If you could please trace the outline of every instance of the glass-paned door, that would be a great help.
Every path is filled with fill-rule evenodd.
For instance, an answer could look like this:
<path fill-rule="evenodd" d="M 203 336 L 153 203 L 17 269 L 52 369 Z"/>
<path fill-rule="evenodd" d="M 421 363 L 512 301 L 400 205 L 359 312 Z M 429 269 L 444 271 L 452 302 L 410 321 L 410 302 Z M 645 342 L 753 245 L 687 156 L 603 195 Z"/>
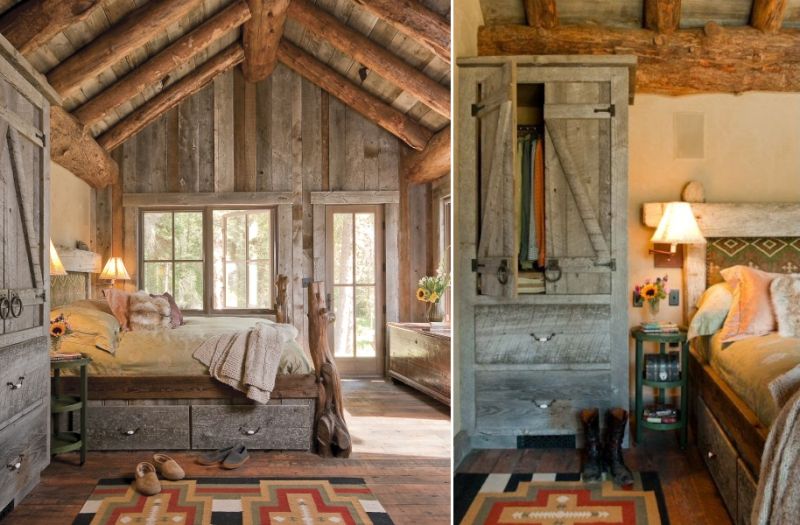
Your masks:
<path fill-rule="evenodd" d="M 340 372 L 350 376 L 370 376 L 383 374 L 383 280 L 383 220 L 380 206 L 328 206 L 327 211 L 327 257 L 328 304 L 335 315 L 330 343 Z"/>

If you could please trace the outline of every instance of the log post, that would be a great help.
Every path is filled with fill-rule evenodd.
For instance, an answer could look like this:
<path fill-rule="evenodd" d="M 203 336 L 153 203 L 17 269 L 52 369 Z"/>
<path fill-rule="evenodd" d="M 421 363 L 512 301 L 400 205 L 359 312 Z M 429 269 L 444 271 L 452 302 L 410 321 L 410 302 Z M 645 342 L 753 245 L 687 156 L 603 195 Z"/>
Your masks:
<path fill-rule="evenodd" d="M 352 442 L 345 422 L 340 377 L 328 341 L 328 326 L 333 320 L 333 316 L 328 311 L 325 298 L 325 287 L 323 282 L 312 282 L 308 289 L 309 346 L 313 363 L 315 368 L 319 387 L 315 419 L 315 435 L 319 454 L 324 457 L 349 457 L 352 450 Z"/>
<path fill-rule="evenodd" d="M 558 25 L 558 17 L 556 4 L 555 0 L 524 0 L 524 6 L 528 26 L 546 29 L 550 29 Z"/>
<path fill-rule="evenodd" d="M 768 33 L 772 33 L 776 32 L 781 28 L 786 12 L 788 4 L 788 0 L 754 0 L 753 2 L 750 25 L 755 28 Z"/>
<path fill-rule="evenodd" d="M 86 128 L 60 106 L 51 106 L 51 144 L 50 148 L 52 160 L 67 169 L 94 188 L 103 188 L 117 182 L 119 169 L 117 164 L 107 151 L 96 142 Z"/>
<path fill-rule="evenodd" d="M 277 291 L 275 303 L 274 307 L 276 312 L 276 321 L 281 324 L 291 324 L 288 312 L 287 290 L 288 284 L 288 276 L 279 273 L 275 284 Z"/>
<path fill-rule="evenodd" d="M 277 48 L 283 34 L 289 0 L 248 0 L 252 17 L 243 27 L 242 39 L 245 55 L 242 71 L 247 82 L 255 83 L 265 79 L 271 74 L 277 63 Z"/>
<path fill-rule="evenodd" d="M 432 137 L 425 149 L 419 152 L 415 151 L 409 154 L 406 159 L 406 166 L 405 177 L 410 184 L 422 184 L 432 182 L 449 174 L 451 166 L 450 159 L 451 146 L 450 141 L 450 126 L 448 125 Z"/>
<path fill-rule="evenodd" d="M 681 0 L 645 0 L 645 27 L 660 33 L 669 34 L 673 32 L 679 28 L 680 20 Z"/>

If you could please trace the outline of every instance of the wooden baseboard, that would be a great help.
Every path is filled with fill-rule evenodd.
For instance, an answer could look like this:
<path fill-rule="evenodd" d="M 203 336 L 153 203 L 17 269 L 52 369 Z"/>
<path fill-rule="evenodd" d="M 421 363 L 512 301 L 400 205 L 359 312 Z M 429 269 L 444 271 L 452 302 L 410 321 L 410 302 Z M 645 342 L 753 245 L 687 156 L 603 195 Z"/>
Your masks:
<path fill-rule="evenodd" d="M 461 463 L 469 454 L 472 450 L 470 443 L 470 437 L 465 430 L 461 430 L 454 436 L 453 443 L 453 459 L 454 471 L 457 471 Z"/>

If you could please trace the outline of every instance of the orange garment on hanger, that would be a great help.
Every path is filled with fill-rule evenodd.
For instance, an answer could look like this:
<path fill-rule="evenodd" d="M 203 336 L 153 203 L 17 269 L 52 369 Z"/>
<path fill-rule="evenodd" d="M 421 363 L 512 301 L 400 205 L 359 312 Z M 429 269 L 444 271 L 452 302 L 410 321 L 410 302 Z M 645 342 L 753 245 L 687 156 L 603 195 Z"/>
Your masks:
<path fill-rule="evenodd" d="M 534 211 L 536 215 L 536 239 L 539 250 L 538 264 L 543 268 L 546 260 L 545 218 L 545 173 L 544 169 L 543 144 L 544 140 L 537 140 L 534 162 L 534 171 L 535 175 L 533 192 L 535 205 Z"/>

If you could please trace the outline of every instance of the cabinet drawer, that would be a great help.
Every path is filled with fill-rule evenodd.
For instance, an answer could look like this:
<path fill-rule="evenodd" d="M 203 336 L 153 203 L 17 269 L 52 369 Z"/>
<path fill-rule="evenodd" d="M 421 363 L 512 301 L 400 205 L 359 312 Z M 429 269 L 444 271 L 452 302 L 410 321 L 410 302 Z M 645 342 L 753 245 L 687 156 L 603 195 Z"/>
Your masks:
<path fill-rule="evenodd" d="M 192 449 L 214 449 L 226 447 L 236 442 L 240 442 L 252 449 L 295 450 L 309 450 L 311 446 L 311 428 L 313 424 L 314 408 L 311 400 L 284 400 L 274 401 L 267 405 L 195 405 L 191 406 L 192 416 Z"/>
<path fill-rule="evenodd" d="M 757 482 L 742 461 L 738 459 L 737 464 L 737 490 L 738 494 L 737 501 L 737 512 L 738 516 L 736 522 L 737 525 L 751 525 L 751 515 L 757 491 Z"/>
<path fill-rule="evenodd" d="M 189 406 L 102 406 L 100 407 L 89 407 L 87 414 L 88 438 L 88 447 L 93 450 L 140 450 L 163 449 L 188 449 L 190 445 Z"/>
<path fill-rule="evenodd" d="M 737 461 L 738 457 L 735 449 L 714 417 L 702 400 L 698 400 L 698 448 L 714 480 L 729 513 L 733 517 L 737 517 Z"/>
<path fill-rule="evenodd" d="M 40 401 L 37 407 L 0 431 L 0 509 L 4 508 L 13 498 L 23 496 L 26 489 L 36 482 L 41 471 L 48 464 L 49 454 L 48 417 L 46 412 L 47 406 Z"/>
<path fill-rule="evenodd" d="M 49 395 L 49 356 L 47 348 L 47 337 L 42 337 L 8 347 L 0 349 L 0 415 L 0 425 L 26 408 L 31 406 Z"/>
<path fill-rule="evenodd" d="M 493 305 L 475 307 L 475 318 L 476 361 L 480 364 L 557 364 L 608 363 L 610 359 L 610 307 L 606 305 Z"/>

